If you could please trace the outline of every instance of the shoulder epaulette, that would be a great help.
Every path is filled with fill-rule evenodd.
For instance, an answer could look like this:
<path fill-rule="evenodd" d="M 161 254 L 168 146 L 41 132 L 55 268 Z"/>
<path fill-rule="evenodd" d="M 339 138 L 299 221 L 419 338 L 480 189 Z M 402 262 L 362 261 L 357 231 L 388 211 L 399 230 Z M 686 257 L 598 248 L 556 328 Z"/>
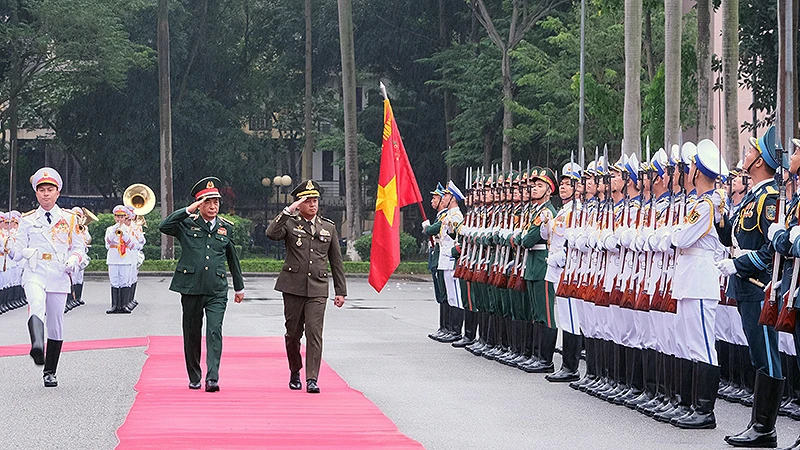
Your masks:
<path fill-rule="evenodd" d="M 219 219 L 223 222 L 229 225 L 234 225 L 234 224 L 231 220 L 226 218 L 222 216 L 218 216 Z"/>
<path fill-rule="evenodd" d="M 196 213 L 192 214 L 190 214 L 189 217 L 190 218 L 193 220 L 197 219 L 200 216 Z"/>
<path fill-rule="evenodd" d="M 68 209 L 61 209 L 62 213 L 70 214 L 71 215 L 75 215 L 75 214 L 72 210 Z"/>
<path fill-rule="evenodd" d="M 22 214 L 22 217 L 28 216 L 36 212 L 36 210 L 31 210 L 29 211 L 28 211 Z"/>
<path fill-rule="evenodd" d="M 766 186 L 766 193 L 768 194 L 775 195 L 779 194 L 779 191 L 773 186 L 770 185 Z"/>
<path fill-rule="evenodd" d="M 324 217 L 320 217 L 321 220 L 329 223 L 333 225 L 335 225 L 335 222 L 332 220 L 328 218 Z"/>

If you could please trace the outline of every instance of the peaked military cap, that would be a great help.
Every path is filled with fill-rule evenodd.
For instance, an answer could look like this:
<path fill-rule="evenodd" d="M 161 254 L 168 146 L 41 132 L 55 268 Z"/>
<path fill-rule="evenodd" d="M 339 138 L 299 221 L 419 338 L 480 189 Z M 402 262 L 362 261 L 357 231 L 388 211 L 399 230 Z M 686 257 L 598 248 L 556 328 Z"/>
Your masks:
<path fill-rule="evenodd" d="M 220 180 L 216 177 L 206 177 L 197 182 L 191 189 L 191 194 L 195 199 L 195 200 L 215 198 L 221 198 L 221 194 L 219 192 L 219 188 L 221 184 Z"/>
<path fill-rule="evenodd" d="M 30 179 L 33 189 L 36 190 L 40 184 L 50 184 L 55 186 L 60 193 L 63 185 L 61 176 L 55 169 L 48 167 L 43 167 L 36 171 L 36 173 Z"/>
<path fill-rule="evenodd" d="M 547 183 L 550 187 L 553 192 L 555 192 L 555 174 L 551 169 L 547 168 L 536 167 L 531 169 L 531 180 L 534 181 L 538 179 L 543 181 Z"/>
<path fill-rule="evenodd" d="M 299 184 L 290 194 L 296 199 L 320 197 L 321 193 L 321 188 L 318 182 L 314 180 L 310 179 Z"/>
<path fill-rule="evenodd" d="M 769 127 L 763 135 L 757 139 L 750 137 L 749 142 L 760 153 L 766 164 L 774 170 L 777 170 L 778 165 L 776 148 L 782 148 L 780 141 L 776 135 L 776 129 L 774 125 Z M 784 168 L 788 168 L 788 162 L 784 154 L 782 165 Z"/>

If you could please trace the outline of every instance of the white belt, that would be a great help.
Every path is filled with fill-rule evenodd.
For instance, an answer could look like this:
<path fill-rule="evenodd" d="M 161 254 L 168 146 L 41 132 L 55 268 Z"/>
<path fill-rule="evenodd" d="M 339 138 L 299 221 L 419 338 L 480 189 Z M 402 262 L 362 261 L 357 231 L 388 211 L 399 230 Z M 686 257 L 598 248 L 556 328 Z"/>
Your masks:
<path fill-rule="evenodd" d="M 710 250 L 703 249 L 697 248 L 685 248 L 679 250 L 680 255 L 687 255 L 703 257 L 707 257 L 714 258 L 714 252 Z"/>
<path fill-rule="evenodd" d="M 529 249 L 531 250 L 548 250 L 547 244 L 535 244 L 534 246 Z"/>
<path fill-rule="evenodd" d="M 732 248 L 732 257 L 735 258 L 755 252 L 757 250 L 748 250 L 736 248 Z"/>

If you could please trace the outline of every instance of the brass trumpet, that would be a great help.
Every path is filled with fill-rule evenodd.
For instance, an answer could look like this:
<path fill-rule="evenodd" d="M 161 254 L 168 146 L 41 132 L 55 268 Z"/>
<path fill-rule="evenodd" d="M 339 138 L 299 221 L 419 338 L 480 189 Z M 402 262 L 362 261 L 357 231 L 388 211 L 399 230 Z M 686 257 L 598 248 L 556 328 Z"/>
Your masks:
<path fill-rule="evenodd" d="M 141 183 L 130 185 L 123 193 L 123 205 L 133 207 L 136 217 L 133 222 L 139 226 L 143 227 L 147 226 L 144 216 L 154 209 L 156 202 L 155 195 L 151 188 Z"/>

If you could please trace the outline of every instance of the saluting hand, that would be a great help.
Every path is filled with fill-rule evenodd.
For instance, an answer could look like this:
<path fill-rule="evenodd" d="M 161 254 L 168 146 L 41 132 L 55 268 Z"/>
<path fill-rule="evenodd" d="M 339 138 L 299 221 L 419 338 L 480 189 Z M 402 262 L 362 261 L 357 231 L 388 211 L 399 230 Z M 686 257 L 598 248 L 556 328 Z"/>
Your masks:
<path fill-rule="evenodd" d="M 205 200 L 206 199 L 202 198 L 196 201 L 186 208 L 187 212 L 191 214 L 195 213 L 199 207 Z"/>
<path fill-rule="evenodd" d="M 288 209 L 291 213 L 295 213 L 299 207 L 299 205 L 306 201 L 308 197 L 304 197 L 294 202 L 290 205 L 289 204 Z"/>

